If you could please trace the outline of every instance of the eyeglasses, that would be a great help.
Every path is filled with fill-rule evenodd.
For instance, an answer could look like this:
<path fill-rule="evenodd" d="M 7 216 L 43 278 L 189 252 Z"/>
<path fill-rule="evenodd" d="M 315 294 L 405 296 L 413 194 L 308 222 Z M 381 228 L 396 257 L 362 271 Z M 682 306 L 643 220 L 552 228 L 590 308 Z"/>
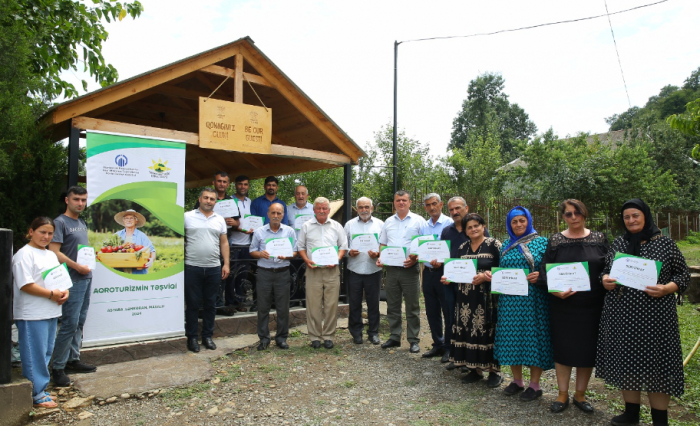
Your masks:
<path fill-rule="evenodd" d="M 577 211 L 568 211 L 564 213 L 563 216 L 567 218 L 571 218 L 576 215 L 580 216 L 584 216 L 579 212 Z"/>

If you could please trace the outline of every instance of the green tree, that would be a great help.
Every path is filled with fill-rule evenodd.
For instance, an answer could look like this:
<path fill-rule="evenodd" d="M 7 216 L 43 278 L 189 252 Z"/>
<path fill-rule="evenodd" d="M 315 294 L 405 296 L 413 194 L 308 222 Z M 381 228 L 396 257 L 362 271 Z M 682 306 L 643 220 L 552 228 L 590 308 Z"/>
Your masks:
<path fill-rule="evenodd" d="M 671 128 L 679 131 L 684 134 L 695 138 L 700 137 L 700 97 L 694 101 L 690 102 L 686 105 L 686 109 L 685 113 L 671 115 L 667 118 L 667 122 Z M 695 144 L 691 154 L 693 158 L 700 161 L 700 144 Z"/>
<path fill-rule="evenodd" d="M 537 131 L 536 125 L 529 118 L 528 114 L 519 106 L 515 103 L 511 104 L 504 92 L 505 81 L 501 75 L 486 72 L 470 82 L 468 87 L 467 98 L 463 102 L 462 109 L 453 121 L 453 129 L 449 149 L 462 149 L 469 141 L 486 140 L 491 132 L 495 132 L 493 137 L 498 141 L 503 159 L 507 162 L 517 158 L 518 154 L 516 141 L 529 141 Z M 495 126 L 491 126 L 491 122 L 496 122 Z"/>

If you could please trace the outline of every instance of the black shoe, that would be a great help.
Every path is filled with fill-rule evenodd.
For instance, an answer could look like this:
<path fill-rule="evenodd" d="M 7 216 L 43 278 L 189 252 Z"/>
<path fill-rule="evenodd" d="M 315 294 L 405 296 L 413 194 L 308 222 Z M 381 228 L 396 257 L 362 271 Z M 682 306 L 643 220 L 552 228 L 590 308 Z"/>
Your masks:
<path fill-rule="evenodd" d="M 237 311 L 236 307 L 232 305 L 231 305 L 226 306 L 221 308 L 216 309 L 220 315 L 229 316 L 234 316 Z"/>
<path fill-rule="evenodd" d="M 472 370 L 471 372 L 466 375 L 461 379 L 462 383 L 468 384 L 475 383 L 483 379 L 483 375 L 477 373 L 476 370 Z"/>
<path fill-rule="evenodd" d="M 207 337 L 202 339 L 202 346 L 203 344 L 207 349 L 214 350 L 217 348 L 211 337 Z"/>
<path fill-rule="evenodd" d="M 416 342 L 412 342 L 414 343 L 410 343 L 409 353 L 418 353 L 420 352 L 420 348 L 418 343 Z"/>
<path fill-rule="evenodd" d="M 445 363 L 449 362 L 450 352 L 449 350 L 444 350 L 443 356 L 442 357 L 440 361 L 441 363 Z"/>
<path fill-rule="evenodd" d="M 543 393 L 542 390 L 535 391 L 533 388 L 529 387 L 520 395 L 520 400 L 524 402 L 530 402 L 535 400 L 536 399 L 541 397 Z"/>
<path fill-rule="evenodd" d="M 569 399 L 568 396 L 566 402 L 563 403 L 555 400 L 552 404 L 551 403 L 550 409 L 552 413 L 558 413 L 562 412 L 568 408 L 569 406 Z"/>
<path fill-rule="evenodd" d="M 450 371 L 458 368 L 458 366 L 453 363 L 455 362 L 451 362 L 444 368 L 449 371 Z"/>
<path fill-rule="evenodd" d="M 503 377 L 497 373 L 495 372 L 490 372 L 488 378 L 487 382 L 487 386 L 490 388 L 495 388 L 499 387 L 502 383 L 503 381 Z"/>
<path fill-rule="evenodd" d="M 516 383 L 515 382 L 511 382 L 503 391 L 504 395 L 510 396 L 514 395 L 524 390 L 524 387 L 520 386 Z"/>
<path fill-rule="evenodd" d="M 289 349 L 289 346 L 286 340 L 279 340 L 281 341 L 276 341 L 276 346 L 279 348 L 284 350 Z"/>
<path fill-rule="evenodd" d="M 310 346 L 314 349 L 319 349 L 321 346 L 321 342 L 317 340 L 313 340 L 315 341 L 312 341 Z"/>
<path fill-rule="evenodd" d="M 332 349 L 334 346 L 333 341 L 329 340 L 324 340 L 323 346 L 327 349 Z"/>
<path fill-rule="evenodd" d="M 424 358 L 430 358 L 443 355 L 444 354 L 444 350 L 442 347 L 438 346 L 433 346 L 430 351 L 427 352 L 422 354 L 423 359 Z"/>
<path fill-rule="evenodd" d="M 380 340 L 378 336 L 376 335 L 371 335 L 370 337 L 369 335 L 369 340 L 373 345 L 377 345 L 380 344 Z"/>
<path fill-rule="evenodd" d="M 381 346 L 382 349 L 385 349 L 393 347 L 400 347 L 401 345 L 401 343 L 391 339 L 389 339 L 383 344 Z"/>
<path fill-rule="evenodd" d="M 187 349 L 191 351 L 197 353 L 200 351 L 200 348 L 197 337 L 192 337 L 187 339 Z"/>
<path fill-rule="evenodd" d="M 262 351 L 268 349 L 270 342 L 267 340 L 260 340 L 259 344 L 257 348 L 258 351 Z"/>
<path fill-rule="evenodd" d="M 65 369 L 70 372 L 77 373 L 90 373 L 95 372 L 97 368 L 96 366 L 84 363 L 79 360 L 74 361 L 70 361 L 66 364 Z"/>
<path fill-rule="evenodd" d="M 57 387 L 66 387 L 70 386 L 71 382 L 70 378 L 66 375 L 64 369 L 53 369 L 52 373 L 54 385 Z"/>
<path fill-rule="evenodd" d="M 639 419 L 634 420 L 636 419 L 625 412 L 623 414 L 616 416 L 611 419 L 611 425 L 618 426 L 622 426 L 639 425 Z"/>
<path fill-rule="evenodd" d="M 593 406 L 586 400 L 580 402 L 573 398 L 573 404 L 578 408 L 585 413 L 589 413 L 590 414 L 594 412 L 595 410 Z"/>
<path fill-rule="evenodd" d="M 362 344 L 363 342 L 362 336 L 353 336 L 353 343 L 356 344 Z"/>

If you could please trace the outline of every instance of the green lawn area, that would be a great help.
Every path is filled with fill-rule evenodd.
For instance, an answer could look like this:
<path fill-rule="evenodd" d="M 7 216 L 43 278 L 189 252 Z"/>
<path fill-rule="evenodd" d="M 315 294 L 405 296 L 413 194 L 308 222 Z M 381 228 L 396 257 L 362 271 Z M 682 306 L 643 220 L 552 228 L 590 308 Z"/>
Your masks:
<path fill-rule="evenodd" d="M 676 402 L 688 411 L 676 424 L 683 425 L 696 423 L 700 417 L 700 349 L 690 361 L 685 368 L 686 391 L 682 398 Z M 700 305 L 689 304 L 686 298 L 684 305 L 678 307 L 678 313 L 683 355 L 684 359 L 686 358 L 700 337 L 700 313 L 697 309 Z M 688 239 L 678 242 L 678 246 L 685 257 L 688 265 L 700 265 L 700 242 L 697 233 L 693 233 Z"/>

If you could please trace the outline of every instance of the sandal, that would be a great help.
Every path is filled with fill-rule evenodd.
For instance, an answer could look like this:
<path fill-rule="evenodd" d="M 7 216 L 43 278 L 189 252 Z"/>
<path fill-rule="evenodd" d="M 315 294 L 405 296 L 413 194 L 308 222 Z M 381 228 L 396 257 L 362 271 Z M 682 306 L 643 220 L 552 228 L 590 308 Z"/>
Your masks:
<path fill-rule="evenodd" d="M 48 391 L 45 391 L 44 394 L 53 401 L 55 401 L 55 400 L 50 394 Z"/>
<path fill-rule="evenodd" d="M 33 406 L 35 407 L 42 408 L 54 408 L 58 406 L 58 404 L 49 397 L 51 396 L 44 396 L 43 398 L 39 400 L 34 402 Z"/>

